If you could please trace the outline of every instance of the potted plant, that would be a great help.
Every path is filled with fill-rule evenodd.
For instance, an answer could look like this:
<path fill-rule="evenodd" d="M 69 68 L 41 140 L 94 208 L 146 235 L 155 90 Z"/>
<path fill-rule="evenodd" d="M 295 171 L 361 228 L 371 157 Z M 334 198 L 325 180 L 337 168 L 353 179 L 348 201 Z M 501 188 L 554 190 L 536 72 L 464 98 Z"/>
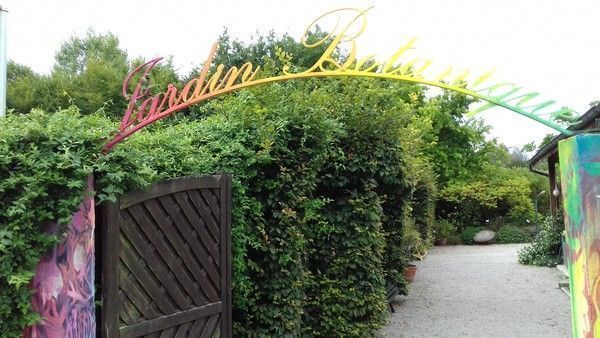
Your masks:
<path fill-rule="evenodd" d="M 403 274 L 407 281 L 412 283 L 414 281 L 416 274 L 417 268 L 415 264 L 409 263 L 405 266 L 403 273 Z"/>
<path fill-rule="evenodd" d="M 420 234 L 414 225 L 414 221 L 410 219 L 405 222 L 403 230 L 403 244 L 407 259 L 409 260 L 419 255 L 419 248 L 423 243 L 423 241 Z M 404 269 L 403 274 L 407 281 L 413 282 L 416 274 L 416 264 L 407 263 Z"/>

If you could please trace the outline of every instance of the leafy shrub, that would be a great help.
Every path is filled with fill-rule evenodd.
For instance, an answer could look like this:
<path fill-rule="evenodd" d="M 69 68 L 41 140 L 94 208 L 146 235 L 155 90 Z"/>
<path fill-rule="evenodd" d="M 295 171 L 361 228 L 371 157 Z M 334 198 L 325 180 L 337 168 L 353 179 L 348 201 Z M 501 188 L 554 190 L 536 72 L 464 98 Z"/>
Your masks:
<path fill-rule="evenodd" d="M 414 254 L 419 247 L 423 242 L 421 235 L 417 229 L 415 224 L 414 219 L 410 219 L 403 225 L 403 245 L 405 249 L 410 255 Z"/>
<path fill-rule="evenodd" d="M 50 115 L 35 110 L 26 116 L 7 116 L 0 120 L 0 337 L 19 337 L 26 326 L 36 322 L 41 318 L 31 308 L 31 292 L 28 286 L 41 255 L 58 242 L 58 234 L 42 234 L 43 224 L 58 221 L 61 226 L 68 224 L 72 214 L 82 200 L 86 179 L 96 168 L 101 157 L 102 138 L 115 128 L 114 124 L 98 116 L 81 117 L 75 108 Z"/>
<path fill-rule="evenodd" d="M 448 239 L 454 234 L 455 234 L 457 230 L 456 226 L 449 221 L 444 219 L 440 219 L 435 222 L 435 226 L 433 231 L 435 240 L 439 240 Z"/>
<path fill-rule="evenodd" d="M 531 236 L 527 230 L 527 229 L 522 228 L 515 226 L 509 225 L 505 225 L 499 229 L 496 233 L 496 237 L 495 238 L 497 243 L 502 244 L 519 243 L 523 243 L 531 241 Z"/>
<path fill-rule="evenodd" d="M 477 227 L 467 226 L 469 227 L 464 228 L 461 233 L 462 243 L 465 244 L 474 244 L 474 243 L 473 239 L 476 234 L 484 229 L 483 227 Z"/>
<path fill-rule="evenodd" d="M 0 121 L 3 142 L 0 172 L 2 179 L 1 229 L 12 230 L 9 247 L 2 247 L 0 293 L 0 331 L 9 336 L 19 335 L 23 327 L 39 319 L 29 306 L 30 292 L 26 287 L 41 253 L 56 243 L 56 238 L 40 234 L 39 224 L 59 220 L 65 225 L 81 200 L 86 176 L 96 172 L 96 201 L 114 200 L 123 192 L 144 187 L 151 183 L 174 177 L 225 172 L 233 174 L 235 202 L 233 208 L 233 263 L 234 321 L 236 336 L 322 335 L 327 336 L 365 336 L 384 325 L 386 312 L 385 285 L 391 283 L 403 286 L 402 272 L 407 259 L 402 247 L 402 232 L 413 188 L 409 173 L 417 161 L 410 163 L 409 142 L 417 142 L 419 129 L 411 130 L 410 107 L 399 101 L 391 106 L 383 95 L 368 104 L 387 108 L 375 112 L 359 109 L 350 103 L 355 92 L 342 83 L 334 83 L 334 89 L 347 91 L 335 102 L 330 102 L 327 92 L 309 94 L 283 86 L 273 86 L 268 90 L 244 91 L 227 99 L 215 101 L 207 107 L 212 114 L 194 121 L 176 120 L 157 124 L 134 136 L 107 155 L 101 155 L 101 149 L 116 124 L 98 115 L 81 117 L 76 109 L 49 114 L 39 112 L 26 116 L 11 116 Z M 19 284 L 6 284 L 5 280 L 20 280 Z"/>
<path fill-rule="evenodd" d="M 534 214 L 529 176 L 522 173 L 519 169 L 487 165 L 476 175 L 464 181 L 455 181 L 451 183 L 440 192 L 438 207 L 439 216 L 450 220 L 461 228 L 478 224 L 485 224 L 486 220 L 490 220 L 502 218 L 504 221 L 523 222 Z"/>
<path fill-rule="evenodd" d="M 562 244 L 561 238 L 564 226 L 560 217 L 555 220 L 550 217 L 546 217 L 541 223 L 540 231 L 535 237 L 532 243 L 519 251 L 518 256 L 519 263 L 526 265 L 547 266 L 554 266 L 561 263 L 561 259 L 560 255 Z"/>
<path fill-rule="evenodd" d="M 455 234 L 451 234 L 447 239 L 447 244 L 452 245 L 459 245 L 463 243 L 461 234 L 459 233 L 453 233 Z"/>
<path fill-rule="evenodd" d="M 435 195 L 436 189 L 435 182 L 435 178 L 430 176 L 424 176 L 422 181 L 417 182 L 411 202 L 412 216 L 414 219 L 416 227 L 424 241 L 430 241 L 435 224 Z"/>
<path fill-rule="evenodd" d="M 56 237 L 40 234 L 40 222 L 59 219 L 65 225 L 81 200 L 86 176 L 96 171 L 98 200 L 113 199 L 120 193 L 171 177 L 228 172 L 234 175 L 235 202 L 233 212 L 234 309 L 237 335 L 281 335 L 306 332 L 361 336 L 382 326 L 386 313 L 383 256 L 386 244 L 382 223 L 384 201 L 376 190 L 383 188 L 372 175 L 380 171 L 357 156 L 347 157 L 342 146 L 353 143 L 343 138 L 341 124 L 326 114 L 280 111 L 265 116 L 241 113 L 216 114 L 200 121 L 163 128 L 157 126 L 135 136 L 106 156 L 101 155 L 101 148 L 115 125 L 99 116 L 82 117 L 73 109 L 49 115 L 40 112 L 26 117 L 12 116 L 2 121 L 3 143 L 2 156 L 2 229 L 8 229 L 0 258 L 3 280 L 20 280 L 19 284 L 4 284 L 0 289 L 2 300 L 0 328 L 4 335 L 18 336 L 24 326 L 34 322 L 40 317 L 31 311 L 29 290 L 26 286 L 41 254 L 56 242 Z M 392 171 L 400 184 L 404 184 L 398 167 Z M 384 147 L 374 145 L 381 156 L 388 155 Z M 365 161 L 370 160 L 373 153 L 364 148 Z M 389 244 L 402 245 L 398 240 Z"/>

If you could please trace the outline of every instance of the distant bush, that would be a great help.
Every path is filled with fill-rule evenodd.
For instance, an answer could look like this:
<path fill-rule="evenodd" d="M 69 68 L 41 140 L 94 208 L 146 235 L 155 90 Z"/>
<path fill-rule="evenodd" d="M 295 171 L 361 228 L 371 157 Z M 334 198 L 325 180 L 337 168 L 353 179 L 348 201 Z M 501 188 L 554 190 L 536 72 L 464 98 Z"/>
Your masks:
<path fill-rule="evenodd" d="M 460 233 L 455 233 L 448 237 L 447 242 L 448 245 L 458 245 L 462 244 L 462 237 Z"/>
<path fill-rule="evenodd" d="M 436 187 L 435 178 L 432 176 L 423 176 L 421 181 L 417 182 L 411 202 L 412 214 L 415 221 L 415 225 L 424 241 L 430 241 L 433 234 L 433 229 L 435 226 L 435 199 Z"/>
<path fill-rule="evenodd" d="M 496 236 L 496 242 L 500 244 L 521 243 L 525 243 L 531 241 L 531 236 L 526 229 L 511 225 L 507 225 L 502 227 L 497 231 Z"/>
<path fill-rule="evenodd" d="M 523 174 L 520 170 L 512 168 L 503 168 L 498 166 L 488 165 L 468 180 L 464 181 L 457 180 L 440 190 L 437 208 L 438 216 L 450 220 L 461 229 L 478 224 L 485 224 L 487 220 L 500 218 L 506 221 L 523 222 L 533 215 L 533 205 L 531 195 L 531 185 L 527 175 Z"/>
<path fill-rule="evenodd" d="M 541 229 L 531 244 L 521 250 L 518 255 L 518 259 L 521 264 L 541 266 L 554 266 L 561 263 L 561 259 L 560 255 L 562 243 L 561 238 L 564 227 L 560 218 L 557 218 L 554 222 L 551 217 L 547 217 L 541 224 Z"/>
<path fill-rule="evenodd" d="M 435 241 L 447 239 L 446 240 L 455 235 L 457 230 L 456 226 L 449 221 L 444 219 L 442 219 L 435 222 L 433 230 L 433 234 Z"/>
<path fill-rule="evenodd" d="M 469 245 L 474 243 L 473 238 L 477 233 L 484 229 L 483 227 L 475 227 L 469 226 L 462 230 L 461 235 L 463 244 L 469 244 Z"/>

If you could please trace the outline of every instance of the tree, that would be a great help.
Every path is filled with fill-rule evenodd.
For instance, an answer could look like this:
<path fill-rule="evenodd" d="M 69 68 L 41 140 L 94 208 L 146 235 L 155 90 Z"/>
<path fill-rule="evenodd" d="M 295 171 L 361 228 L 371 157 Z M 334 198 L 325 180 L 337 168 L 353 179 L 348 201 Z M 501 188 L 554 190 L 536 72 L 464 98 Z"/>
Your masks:
<path fill-rule="evenodd" d="M 452 220 L 460 228 L 486 226 L 488 221 L 495 221 L 502 225 L 506 222 L 521 225 L 527 224 L 527 220 L 532 218 L 533 214 L 532 191 L 532 185 L 525 168 L 508 168 L 490 165 L 485 165 L 481 170 L 468 180 L 455 181 L 451 183 L 440 192 L 440 197 L 438 213 L 444 218 Z"/>
<path fill-rule="evenodd" d="M 127 53 L 119 47 L 119 40 L 113 33 L 101 34 L 96 34 L 91 28 L 82 39 L 82 37 L 73 36 L 63 43 L 61 47 L 55 56 L 54 72 L 58 72 L 73 76 L 80 75 L 85 72 L 90 62 L 101 62 L 118 72 L 127 72 L 128 68 L 128 64 Z"/>
<path fill-rule="evenodd" d="M 129 62 L 126 51 L 119 47 L 119 40 L 113 33 L 98 34 L 90 30 L 82 37 L 73 36 L 63 43 L 55 57 L 55 63 L 50 75 L 38 75 L 28 67 L 11 62 L 8 69 L 8 82 L 7 107 L 19 113 L 28 113 L 34 108 L 40 108 L 50 112 L 73 105 L 77 106 L 83 114 L 87 114 L 102 110 L 110 116 L 120 118 L 127 104 L 126 99 L 122 97 L 122 82 L 130 70 L 142 63 L 140 58 Z M 171 59 L 169 58 L 153 70 L 153 79 L 157 88 L 165 89 L 168 83 L 178 83 L 178 79 Z"/>
<path fill-rule="evenodd" d="M 8 61 L 7 68 L 7 81 L 15 81 L 22 78 L 29 77 L 33 77 L 38 75 L 29 67 L 24 65 L 18 64 L 11 60 Z"/>
<path fill-rule="evenodd" d="M 532 141 L 532 142 L 526 144 L 521 147 L 521 151 L 524 152 L 530 152 L 535 151 L 536 147 L 535 144 L 536 143 Z"/>
<path fill-rule="evenodd" d="M 219 46 L 213 61 L 215 65 L 222 64 L 227 67 L 234 66 L 238 67 L 246 62 L 250 62 L 255 65 L 264 65 L 267 59 L 274 63 L 274 67 L 280 71 L 283 65 L 278 55 L 278 51 L 282 51 L 291 57 L 291 64 L 295 67 L 301 69 L 305 69 L 313 65 L 320 57 L 324 52 L 327 47 L 327 43 L 322 44 L 313 48 L 308 48 L 287 34 L 288 33 L 278 36 L 272 31 L 264 35 L 258 33 L 252 37 L 250 42 L 246 43 L 239 39 L 232 39 L 227 29 L 225 29 L 219 38 L 218 42 Z M 314 42 L 326 37 L 327 33 L 323 31 L 317 26 L 315 31 L 308 32 L 307 39 L 308 43 Z"/>
<path fill-rule="evenodd" d="M 84 37 L 74 36 L 64 42 L 55 57 L 56 61 L 51 76 L 59 85 L 68 98 L 85 113 L 91 113 L 103 108 L 113 114 L 120 115 L 126 106 L 125 100 L 121 95 L 122 81 L 129 71 L 129 65 L 126 52 L 119 47 L 119 39 L 111 33 L 103 34 L 96 34 L 93 30 L 89 30 Z"/>
<path fill-rule="evenodd" d="M 20 113 L 26 113 L 28 112 L 39 103 L 39 88 L 41 84 L 42 77 L 34 72 L 30 67 L 18 64 L 12 61 L 9 61 L 7 67 L 7 108 Z"/>
<path fill-rule="evenodd" d="M 549 134 L 546 134 L 540 143 L 537 149 L 538 151 L 551 142 L 551 141 L 557 136 L 551 133 L 547 133 Z"/>
<path fill-rule="evenodd" d="M 480 169 L 483 163 L 487 162 L 486 153 L 489 149 L 485 137 L 489 129 L 481 120 L 467 118 L 468 107 L 473 99 L 461 94 L 445 91 L 442 95 L 432 98 L 426 106 L 418 112 L 423 118 L 429 118 L 432 122 L 432 132 L 429 137 L 430 142 L 434 145 L 428 149 L 431 162 L 435 164 L 434 169 L 438 177 L 438 185 L 441 189 L 452 181 L 465 179 Z"/>

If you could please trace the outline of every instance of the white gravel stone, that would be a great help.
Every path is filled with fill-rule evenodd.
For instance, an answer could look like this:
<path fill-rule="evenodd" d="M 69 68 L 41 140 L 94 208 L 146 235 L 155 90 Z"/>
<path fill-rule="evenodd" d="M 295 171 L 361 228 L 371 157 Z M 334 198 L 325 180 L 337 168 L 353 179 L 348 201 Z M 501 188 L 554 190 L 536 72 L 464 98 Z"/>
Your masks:
<path fill-rule="evenodd" d="M 570 301 L 568 296 L 558 288 L 558 282 L 561 278 L 560 272 L 554 268 L 524 266 L 517 263 L 517 251 L 525 245 L 519 244 L 509 245 L 463 246 L 434 247 L 423 262 L 417 262 L 419 270 L 408 296 L 397 296 L 396 313 L 391 314 L 387 325 L 380 335 L 386 337 L 571 337 Z"/>

